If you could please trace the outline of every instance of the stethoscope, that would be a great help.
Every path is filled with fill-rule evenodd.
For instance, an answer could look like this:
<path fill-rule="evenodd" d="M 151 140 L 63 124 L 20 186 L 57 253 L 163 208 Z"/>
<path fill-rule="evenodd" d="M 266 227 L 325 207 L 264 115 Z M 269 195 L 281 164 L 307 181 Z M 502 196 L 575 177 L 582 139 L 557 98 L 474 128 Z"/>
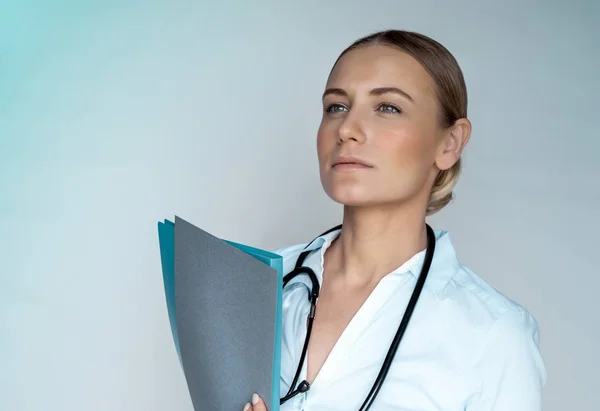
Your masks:
<path fill-rule="evenodd" d="M 413 312 L 422 290 L 431 265 L 435 249 L 435 236 L 431 227 L 426 224 L 427 234 L 427 248 L 422 268 L 417 280 L 415 288 L 412 294 L 396 334 L 391 344 L 380 371 L 372 387 L 359 411 L 366 411 L 371 407 L 383 384 Z M 312 250 L 306 250 L 313 243 L 310 242 L 299 256 L 293 270 L 283 278 L 283 288 L 295 277 L 302 274 L 308 275 L 312 284 L 308 297 L 310 304 L 310 309 L 307 321 L 307 332 L 298 367 L 288 393 L 280 401 L 280 405 L 299 394 L 306 392 L 310 389 L 310 384 L 305 380 L 297 384 L 306 356 L 316 309 L 320 288 L 317 276 L 311 268 L 302 265 Z M 323 233 L 318 238 L 340 229 L 343 225 L 339 225 Z"/>

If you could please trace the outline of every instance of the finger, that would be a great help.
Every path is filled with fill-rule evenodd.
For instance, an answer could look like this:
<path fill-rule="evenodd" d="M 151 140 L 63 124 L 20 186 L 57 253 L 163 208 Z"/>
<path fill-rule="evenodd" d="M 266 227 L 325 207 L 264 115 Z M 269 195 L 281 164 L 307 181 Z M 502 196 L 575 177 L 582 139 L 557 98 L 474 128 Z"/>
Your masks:
<path fill-rule="evenodd" d="M 243 409 L 243 411 L 253 411 L 253 408 L 250 402 L 249 402 L 247 403 L 246 403 Z"/>
<path fill-rule="evenodd" d="M 266 405 L 260 396 L 256 394 L 253 394 L 252 399 L 252 411 L 267 411 Z"/>

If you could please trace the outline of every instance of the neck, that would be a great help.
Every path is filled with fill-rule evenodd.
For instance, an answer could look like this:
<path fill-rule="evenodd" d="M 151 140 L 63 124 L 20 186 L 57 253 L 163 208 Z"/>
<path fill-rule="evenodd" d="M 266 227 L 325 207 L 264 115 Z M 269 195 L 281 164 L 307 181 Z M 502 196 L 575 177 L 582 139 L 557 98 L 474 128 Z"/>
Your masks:
<path fill-rule="evenodd" d="M 349 285 L 362 286 L 374 285 L 385 276 L 399 267 L 413 256 L 427 247 L 427 236 L 425 224 L 425 212 L 421 207 L 410 210 L 396 206 L 392 207 L 364 208 L 345 207 L 342 232 L 327 252 L 326 263 L 331 274 Z"/>

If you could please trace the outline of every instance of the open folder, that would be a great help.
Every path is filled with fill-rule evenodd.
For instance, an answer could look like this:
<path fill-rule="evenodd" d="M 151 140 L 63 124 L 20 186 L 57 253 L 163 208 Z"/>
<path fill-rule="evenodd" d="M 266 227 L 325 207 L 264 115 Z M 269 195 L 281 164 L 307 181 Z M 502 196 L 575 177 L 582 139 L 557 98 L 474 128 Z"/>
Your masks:
<path fill-rule="evenodd" d="M 270 411 L 279 411 L 279 385 L 281 349 L 282 275 L 283 265 L 281 256 L 245 245 L 221 239 L 176 216 L 174 222 L 167 220 L 158 223 L 158 230 L 164 286 L 169 319 L 174 342 L 185 376 L 195 411 L 224 411 L 241 410 L 254 393 L 259 393 Z"/>

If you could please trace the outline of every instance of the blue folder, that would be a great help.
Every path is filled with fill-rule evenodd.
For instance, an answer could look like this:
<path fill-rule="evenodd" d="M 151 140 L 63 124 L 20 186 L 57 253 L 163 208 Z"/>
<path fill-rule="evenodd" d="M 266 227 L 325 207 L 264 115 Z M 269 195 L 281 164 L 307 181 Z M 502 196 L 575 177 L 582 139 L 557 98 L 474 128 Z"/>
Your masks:
<path fill-rule="evenodd" d="M 216 237 L 176 216 L 174 222 L 167 220 L 158 223 L 159 244 L 166 302 L 171 331 L 178 357 L 184 371 L 195 410 L 227 411 L 241 409 L 252 393 L 257 392 L 263 397 L 270 411 L 279 411 L 280 388 L 279 390 L 282 328 L 282 278 L 283 264 L 281 256 L 264 250 Z M 262 335 L 254 335 L 250 330 L 262 330 Z M 263 360 L 268 355 L 270 361 Z"/>

